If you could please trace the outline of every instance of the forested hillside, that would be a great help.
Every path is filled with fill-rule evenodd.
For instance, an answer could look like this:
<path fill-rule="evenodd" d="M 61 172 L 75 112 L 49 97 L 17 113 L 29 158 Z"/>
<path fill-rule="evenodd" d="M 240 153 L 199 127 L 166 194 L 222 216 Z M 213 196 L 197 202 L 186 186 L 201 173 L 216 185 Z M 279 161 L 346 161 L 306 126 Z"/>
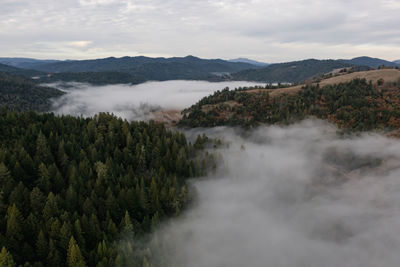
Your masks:
<path fill-rule="evenodd" d="M 123 83 L 124 84 L 138 84 L 146 81 L 147 80 L 140 76 L 139 75 L 121 72 L 104 71 L 102 72 L 71 72 L 55 73 L 44 76 L 41 77 L 40 81 L 44 83 L 55 82 L 59 81 L 70 82 L 78 82 L 87 83 L 95 85 L 119 84 Z"/>
<path fill-rule="evenodd" d="M 10 57 L 0 57 L 0 63 L 3 64 L 19 68 L 32 70 L 33 69 L 39 65 L 45 64 L 58 62 L 60 60 L 43 60 L 30 58 Z"/>
<path fill-rule="evenodd" d="M 386 83 L 382 80 L 376 85 L 368 82 L 364 79 L 356 79 L 350 82 L 324 86 L 314 85 L 307 85 L 294 94 L 280 94 L 273 97 L 270 96 L 271 90 L 256 90 L 250 91 L 242 89 L 218 91 L 213 95 L 204 98 L 184 112 L 184 118 L 178 123 L 183 126 L 196 127 L 210 127 L 219 125 L 248 126 L 263 124 L 285 124 L 303 119 L 311 116 L 328 120 L 335 123 L 342 128 L 356 130 L 391 129 L 400 129 L 400 89 L 398 83 Z"/>
<path fill-rule="evenodd" d="M 36 68 L 41 71 L 51 73 L 51 75 L 40 75 L 40 82 L 65 81 L 69 81 L 86 82 L 97 85 L 127 83 L 136 84 L 151 80 L 161 81 L 182 79 L 187 80 L 200 80 L 219 81 L 225 79 L 229 73 L 247 69 L 258 68 L 259 66 L 241 62 L 233 62 L 217 59 L 201 59 L 193 56 L 169 58 L 152 58 L 140 56 L 141 57 L 128 57 L 116 58 L 112 57 L 103 59 L 72 61 L 61 61 L 52 63 L 37 65 Z"/>
<path fill-rule="evenodd" d="M 30 77 L 35 76 L 43 75 L 45 74 L 39 71 L 28 69 L 23 69 L 7 65 L 3 64 L 0 63 L 0 72 L 5 73 L 12 75 L 17 75 L 22 76 L 28 78 L 32 78 Z"/>
<path fill-rule="evenodd" d="M 175 66 L 178 70 L 181 65 L 184 65 L 191 70 L 195 70 L 207 74 L 211 72 L 233 72 L 251 68 L 258 68 L 254 65 L 240 62 L 231 62 L 219 59 L 203 59 L 192 56 L 167 58 L 153 58 L 141 56 L 136 57 L 126 57 L 118 58 L 112 57 L 101 59 L 88 60 L 66 61 L 52 63 L 40 65 L 35 69 L 42 71 L 55 73 L 56 72 L 88 72 L 111 71 L 129 72 L 132 73 L 144 67 L 152 69 L 156 69 L 164 64 L 169 64 L 169 69 L 173 70 Z"/>
<path fill-rule="evenodd" d="M 40 86 L 33 80 L 0 72 L 0 105 L 11 109 L 20 110 L 25 110 L 48 111 L 51 105 L 50 98 L 57 97 L 65 94 L 61 91 L 53 88 L 48 87 Z"/>
<path fill-rule="evenodd" d="M 246 70 L 232 74 L 233 79 L 238 80 L 256 81 L 271 82 L 288 82 L 292 83 L 301 82 L 312 77 L 330 72 L 335 69 L 350 67 L 352 66 L 351 64 L 339 61 L 333 60 L 320 60 L 311 59 L 307 60 L 284 63 L 272 64 L 264 68 L 251 70 Z"/>
<path fill-rule="evenodd" d="M 167 130 L 162 124 L 137 122 L 128 122 L 108 114 L 100 114 L 92 118 L 59 117 L 52 114 L 39 114 L 32 112 L 13 112 L 2 109 L 0 113 L 0 185 L 2 189 L 0 196 L 0 245 L 3 249 L 0 255 L 0 262 L 10 261 L 22 266 L 132 266 L 132 261 L 128 264 L 117 248 L 118 240 L 124 237 L 139 238 L 156 226 L 165 218 L 179 214 L 188 202 L 186 179 L 195 176 L 198 170 L 195 159 L 196 148 L 200 148 L 204 139 L 199 138 L 194 146 L 190 145 L 183 134 Z M 143 266 L 141 261 L 137 266 Z"/>

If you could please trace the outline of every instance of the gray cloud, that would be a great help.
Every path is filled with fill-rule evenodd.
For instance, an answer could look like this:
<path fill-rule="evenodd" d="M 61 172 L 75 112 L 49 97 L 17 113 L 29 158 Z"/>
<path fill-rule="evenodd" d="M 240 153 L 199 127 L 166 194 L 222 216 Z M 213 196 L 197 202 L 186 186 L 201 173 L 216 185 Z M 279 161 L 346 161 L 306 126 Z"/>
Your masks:
<path fill-rule="evenodd" d="M 19 0 L 15 1 L 3 0 L 0 4 L 0 37 L 2 41 L 0 48 L 4 56 L 11 55 L 68 58 L 89 58 L 114 55 L 115 56 L 144 54 L 152 56 L 163 56 L 195 54 L 199 56 L 213 58 L 217 57 L 228 58 L 239 56 L 247 56 L 266 61 L 280 61 L 311 57 L 348 57 L 365 54 L 391 59 L 400 58 L 399 38 L 400 6 L 397 1 L 390 0 L 342 1 L 300 0 L 265 1 L 253 0 L 242 1 L 232 0 L 209 1 L 143 0 L 77 0 L 57 1 L 43 0 L 33 1 Z M 67 44 L 79 41 L 92 41 L 91 45 L 85 48 L 76 47 L 71 49 Z"/>
<path fill-rule="evenodd" d="M 337 135 L 335 127 L 320 121 L 305 121 L 299 124 L 287 127 L 261 127 L 244 136 L 229 128 L 218 128 L 205 131 L 208 135 L 222 138 L 231 145 L 218 150 L 222 159 L 216 172 L 203 179 L 192 181 L 197 194 L 196 202 L 183 216 L 166 223 L 155 235 L 155 239 L 149 245 L 153 250 L 153 256 L 163 259 L 159 266 L 214 267 L 234 266 L 319 267 L 351 267 L 398 266 L 400 243 L 400 195 L 398 191 L 400 187 L 400 141 L 373 134 L 343 137 Z M 187 135 L 195 135 L 199 130 L 194 130 Z M 130 247 L 123 245 L 128 253 Z"/>

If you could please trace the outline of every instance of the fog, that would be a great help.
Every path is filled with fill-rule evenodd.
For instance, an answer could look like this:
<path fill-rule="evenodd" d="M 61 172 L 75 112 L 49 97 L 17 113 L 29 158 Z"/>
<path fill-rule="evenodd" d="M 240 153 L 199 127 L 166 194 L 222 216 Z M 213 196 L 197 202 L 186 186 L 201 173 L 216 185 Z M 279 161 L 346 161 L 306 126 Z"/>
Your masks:
<path fill-rule="evenodd" d="M 204 130 L 209 136 L 222 138 L 229 146 L 225 145 L 213 152 L 221 155 L 217 170 L 209 176 L 191 181 L 196 195 L 193 205 L 183 215 L 164 224 L 155 234 L 149 247 L 159 266 L 214 267 L 234 266 L 315 267 L 353 267 L 400 266 L 400 141 L 371 133 L 355 136 L 340 136 L 335 127 L 321 121 L 305 121 L 295 125 L 284 127 L 261 127 L 250 132 L 242 132 L 228 128 L 217 128 Z M 200 130 L 193 130 L 187 133 L 189 137 L 196 135 Z"/>
<path fill-rule="evenodd" d="M 148 120 L 151 112 L 160 109 L 182 109 L 190 106 L 198 101 L 205 96 L 211 94 L 215 91 L 224 89 L 226 87 L 234 88 L 242 86 L 247 86 L 258 85 L 261 83 L 241 82 L 220 82 L 214 83 L 203 81 L 181 81 L 148 82 L 137 85 L 116 85 L 96 86 L 80 83 L 57 83 L 49 85 L 67 92 L 67 94 L 57 99 L 53 100 L 53 112 L 60 114 L 68 114 L 78 116 L 92 116 L 97 113 L 102 112 L 109 112 L 129 120 Z"/>
<path fill-rule="evenodd" d="M 283 127 L 265 126 L 248 131 L 229 128 L 197 129 L 186 131 L 187 137 L 192 141 L 200 132 L 223 140 L 223 146 L 209 151 L 218 155 L 217 169 L 206 177 L 196 178 L 189 182 L 194 199 L 189 208 L 179 217 L 163 223 L 152 235 L 144 250 L 131 249 L 144 245 L 134 238 L 121 242 L 121 249 L 129 256 L 145 255 L 157 266 L 206 267 L 241 267 L 245 266 L 302 267 L 398 267 L 400 260 L 400 177 L 400 141 L 372 133 L 343 136 L 334 126 L 322 121 L 309 120 Z M 75 83 L 66 88 L 67 94 L 54 102 L 54 110 L 58 113 L 89 116 L 101 111 L 107 111 L 128 119 L 146 119 L 151 111 L 158 109 L 181 109 L 191 105 L 203 97 L 227 86 L 232 88 L 251 84 L 247 83 L 214 83 L 191 81 L 170 81 L 166 82 L 151 82 L 134 86 L 123 85 L 93 86 Z"/>

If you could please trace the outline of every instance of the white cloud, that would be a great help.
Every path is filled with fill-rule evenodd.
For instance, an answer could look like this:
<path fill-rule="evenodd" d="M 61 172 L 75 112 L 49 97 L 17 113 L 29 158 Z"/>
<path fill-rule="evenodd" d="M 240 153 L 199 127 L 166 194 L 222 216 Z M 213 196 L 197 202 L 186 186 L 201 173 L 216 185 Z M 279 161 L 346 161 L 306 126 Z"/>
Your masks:
<path fill-rule="evenodd" d="M 70 42 L 67 44 L 73 47 L 82 48 L 89 46 L 91 43 L 92 45 L 92 41 L 73 41 L 71 42 Z"/>

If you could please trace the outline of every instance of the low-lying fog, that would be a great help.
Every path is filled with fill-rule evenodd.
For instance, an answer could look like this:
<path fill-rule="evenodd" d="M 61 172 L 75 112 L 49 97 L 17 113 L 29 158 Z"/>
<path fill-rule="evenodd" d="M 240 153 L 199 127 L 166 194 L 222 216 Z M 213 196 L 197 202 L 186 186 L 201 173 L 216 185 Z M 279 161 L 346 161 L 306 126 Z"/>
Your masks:
<path fill-rule="evenodd" d="M 320 121 L 305 121 L 296 125 L 285 127 L 261 127 L 244 135 L 227 128 L 217 128 L 204 131 L 210 136 L 222 138 L 230 143 L 230 147 L 223 147 L 216 151 L 222 155 L 222 159 L 215 173 L 203 179 L 195 179 L 192 184 L 197 192 L 196 203 L 183 215 L 165 224 L 155 235 L 152 245 L 153 255 L 161 258 L 158 266 L 213 267 L 266 267 L 374 267 L 399 266 L 400 260 L 400 141 L 373 134 L 366 134 L 361 136 L 345 137 L 337 135 L 335 127 Z M 197 134 L 199 130 L 194 130 L 187 135 Z"/>
<path fill-rule="evenodd" d="M 131 120 L 143 120 L 147 119 L 151 111 L 159 109 L 181 109 L 186 108 L 194 104 L 202 98 L 211 94 L 215 91 L 224 89 L 226 87 L 233 89 L 237 87 L 260 85 L 260 83 L 242 82 L 223 82 L 213 83 L 205 81 L 179 81 L 148 82 L 137 85 L 117 85 L 95 86 L 79 83 L 62 83 L 50 84 L 55 87 L 67 92 L 67 94 L 59 98 L 54 100 L 53 109 L 57 114 L 68 114 L 78 116 L 92 116 L 97 113 L 102 112 L 111 112 L 118 116 Z"/>

